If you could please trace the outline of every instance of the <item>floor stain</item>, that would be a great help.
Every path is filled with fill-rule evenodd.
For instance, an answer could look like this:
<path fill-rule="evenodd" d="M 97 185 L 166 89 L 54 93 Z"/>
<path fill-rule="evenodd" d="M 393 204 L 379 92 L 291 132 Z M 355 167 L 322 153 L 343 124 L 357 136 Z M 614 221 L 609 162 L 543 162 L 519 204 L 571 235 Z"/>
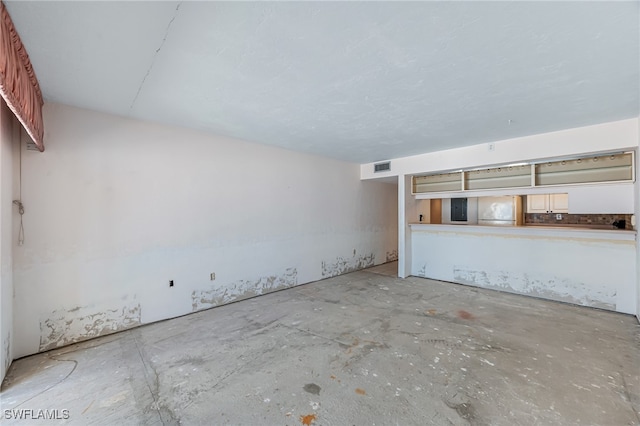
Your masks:
<path fill-rule="evenodd" d="M 434 309 L 430 309 L 426 311 L 426 314 L 429 315 L 435 315 L 437 312 L 438 311 Z"/>
<path fill-rule="evenodd" d="M 444 339 L 426 339 L 425 342 L 432 344 L 437 348 L 441 349 L 444 348 L 454 348 L 458 349 L 462 347 L 461 343 L 457 342 L 451 342 Z"/>
<path fill-rule="evenodd" d="M 476 417 L 475 410 L 472 404 L 468 402 L 458 404 L 454 404 L 450 402 L 445 401 L 445 404 L 456 411 L 461 418 L 467 420 L 471 424 L 476 424 Z"/>
<path fill-rule="evenodd" d="M 475 318 L 472 314 L 464 310 L 459 310 L 457 313 L 458 317 L 463 319 L 470 320 Z"/>
<path fill-rule="evenodd" d="M 303 389 L 307 392 L 312 394 L 319 395 L 321 388 L 321 387 L 314 383 L 312 383 L 304 385 Z"/>
<path fill-rule="evenodd" d="M 355 391 L 357 394 L 362 395 L 366 395 L 366 391 L 365 390 L 360 388 L 356 388 Z"/>
<path fill-rule="evenodd" d="M 302 424 L 306 426 L 310 426 L 316 419 L 316 414 L 310 414 L 306 415 L 300 416 L 300 420 Z"/>

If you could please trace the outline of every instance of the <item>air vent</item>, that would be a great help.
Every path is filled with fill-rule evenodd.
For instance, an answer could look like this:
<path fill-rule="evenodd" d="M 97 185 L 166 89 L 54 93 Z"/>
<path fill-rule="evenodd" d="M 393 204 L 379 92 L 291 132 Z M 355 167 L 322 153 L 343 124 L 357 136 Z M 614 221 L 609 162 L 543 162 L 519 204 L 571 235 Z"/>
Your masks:
<path fill-rule="evenodd" d="M 383 162 L 385 163 L 380 163 L 374 164 L 374 173 L 391 171 L 390 170 L 390 162 Z"/>

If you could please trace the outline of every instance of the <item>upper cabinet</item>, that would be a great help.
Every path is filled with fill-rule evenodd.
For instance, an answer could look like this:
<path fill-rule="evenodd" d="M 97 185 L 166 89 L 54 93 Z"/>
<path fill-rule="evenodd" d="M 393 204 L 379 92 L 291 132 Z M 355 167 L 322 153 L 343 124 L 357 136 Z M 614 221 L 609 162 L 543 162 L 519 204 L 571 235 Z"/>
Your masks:
<path fill-rule="evenodd" d="M 633 155 L 630 153 L 614 154 L 568 160 L 554 161 L 543 163 L 535 164 L 535 186 L 560 185 L 591 183 L 632 181 L 634 177 L 633 164 Z"/>
<path fill-rule="evenodd" d="M 551 213 L 569 213 L 569 197 L 567 193 L 557 193 L 555 194 L 549 194 L 549 205 Z"/>
<path fill-rule="evenodd" d="M 412 189 L 413 194 L 423 194 L 443 192 L 456 192 L 477 191 L 497 189 L 529 188 L 538 187 L 609 183 L 630 183 L 635 180 L 633 152 L 625 152 L 580 158 L 559 160 L 528 164 L 515 164 L 498 167 L 458 171 L 454 172 L 413 176 Z M 550 206 L 545 210 L 553 210 Z"/>
<path fill-rule="evenodd" d="M 569 209 L 568 194 L 564 193 L 557 194 L 537 194 L 527 195 L 527 213 L 568 213 Z"/>
<path fill-rule="evenodd" d="M 549 194 L 538 194 L 534 195 L 527 195 L 527 206 L 526 213 L 549 213 L 549 205 L 550 201 L 549 198 Z"/>

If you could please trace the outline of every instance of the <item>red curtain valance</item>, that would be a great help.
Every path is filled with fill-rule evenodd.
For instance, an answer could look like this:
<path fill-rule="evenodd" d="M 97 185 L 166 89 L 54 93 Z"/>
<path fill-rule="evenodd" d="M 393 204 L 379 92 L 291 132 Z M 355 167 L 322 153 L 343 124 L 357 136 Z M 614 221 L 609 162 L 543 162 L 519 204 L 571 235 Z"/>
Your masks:
<path fill-rule="evenodd" d="M 32 139 L 40 151 L 44 151 L 43 137 L 44 133 L 42 114 L 43 97 L 28 55 L 4 5 L 0 0 L 0 93 Z"/>

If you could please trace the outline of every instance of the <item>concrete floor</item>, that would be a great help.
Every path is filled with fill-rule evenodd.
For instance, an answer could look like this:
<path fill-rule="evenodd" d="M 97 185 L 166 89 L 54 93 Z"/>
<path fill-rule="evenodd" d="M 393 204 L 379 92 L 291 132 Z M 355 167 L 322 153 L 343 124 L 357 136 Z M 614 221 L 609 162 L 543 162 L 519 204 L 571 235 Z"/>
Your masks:
<path fill-rule="evenodd" d="M 418 278 L 396 279 L 394 263 L 337 277 L 32 356 L 14 362 L 0 393 L 2 415 L 8 409 L 69 409 L 68 424 L 178 424 L 311 425 L 536 424 L 586 424 L 619 425 L 640 424 L 640 328 L 635 317 Z M 17 423 L 4 419 L 3 424 Z"/>

